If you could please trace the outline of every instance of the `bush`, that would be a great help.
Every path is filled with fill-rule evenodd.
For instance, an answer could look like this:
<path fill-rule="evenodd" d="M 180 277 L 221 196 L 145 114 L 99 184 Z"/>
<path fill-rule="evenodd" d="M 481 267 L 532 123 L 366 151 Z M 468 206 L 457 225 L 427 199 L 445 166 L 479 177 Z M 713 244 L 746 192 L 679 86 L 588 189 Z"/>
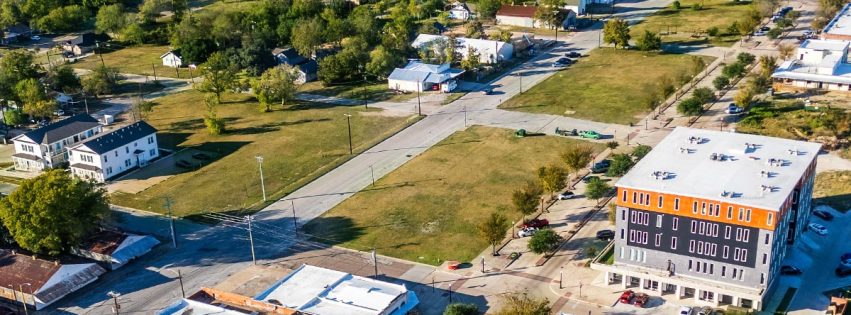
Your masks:
<path fill-rule="evenodd" d="M 636 43 L 639 50 L 644 51 L 653 51 L 661 49 L 662 41 L 661 37 L 655 33 L 648 31 L 646 31 L 638 38 Z"/>
<path fill-rule="evenodd" d="M 671 8 L 674 10 L 680 10 L 681 8 L 681 4 L 680 2 L 675 0 L 671 5 Z"/>
<path fill-rule="evenodd" d="M 541 254 L 545 253 L 550 252 L 556 249 L 563 239 L 561 236 L 556 233 L 552 229 L 546 228 L 539 231 L 533 235 L 528 244 L 529 250 L 537 254 Z"/>
<path fill-rule="evenodd" d="M 645 145 L 642 144 L 634 148 L 632 155 L 636 162 L 637 161 L 638 161 L 648 154 L 652 149 L 652 147 Z"/>
<path fill-rule="evenodd" d="M 737 54 L 737 61 L 743 64 L 743 65 L 747 65 L 753 63 L 755 59 L 755 56 L 749 53 L 744 52 Z"/>
<path fill-rule="evenodd" d="M 773 28 L 767 32 L 767 37 L 770 39 L 777 39 L 782 33 L 782 29 L 778 27 L 774 27 L 776 28 Z"/>
<path fill-rule="evenodd" d="M 444 315 L 475 315 L 479 314 L 478 308 L 475 304 L 469 303 L 471 304 L 457 303 L 452 303 L 447 306 L 443 314 Z"/>
<path fill-rule="evenodd" d="M 723 76 L 719 76 L 714 79 L 712 83 L 716 90 L 721 90 L 728 86 L 730 84 L 730 80 L 727 77 Z"/>
<path fill-rule="evenodd" d="M 714 26 L 707 29 L 706 32 L 708 35 L 713 37 L 721 35 L 720 33 L 720 29 L 718 27 Z"/>
<path fill-rule="evenodd" d="M 743 76 L 745 72 L 745 68 L 744 64 L 740 62 L 730 64 L 726 65 L 722 70 L 722 76 L 729 78 L 735 78 Z"/>
<path fill-rule="evenodd" d="M 208 116 L 204 118 L 204 122 L 208 130 L 211 135 L 220 135 L 225 132 L 225 127 L 224 120 L 213 117 Z"/>
<path fill-rule="evenodd" d="M 776 26 L 782 28 L 787 28 L 792 26 L 793 25 L 793 21 L 787 18 L 781 18 L 775 22 Z"/>
<path fill-rule="evenodd" d="M 706 87 L 702 87 L 694 90 L 693 95 L 693 97 L 697 99 L 702 103 L 707 103 L 715 100 L 715 96 L 711 88 Z"/>
<path fill-rule="evenodd" d="M 700 114 L 703 110 L 703 103 L 697 98 L 692 97 L 687 99 L 686 99 L 677 104 L 677 112 L 683 115 L 690 116 L 694 116 Z"/>
<path fill-rule="evenodd" d="M 622 176 L 627 173 L 634 164 L 633 160 L 629 155 L 625 154 L 614 154 L 612 157 L 612 161 L 610 166 L 606 173 L 606 176 L 615 177 Z"/>

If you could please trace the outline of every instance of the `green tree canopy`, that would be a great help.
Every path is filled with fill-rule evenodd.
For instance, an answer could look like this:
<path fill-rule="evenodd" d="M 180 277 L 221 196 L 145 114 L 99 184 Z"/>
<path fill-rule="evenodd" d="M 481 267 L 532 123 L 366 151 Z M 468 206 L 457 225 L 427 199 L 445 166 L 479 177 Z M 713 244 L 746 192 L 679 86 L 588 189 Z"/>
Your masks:
<path fill-rule="evenodd" d="M 477 226 L 480 235 L 488 244 L 492 246 L 492 254 L 496 256 L 496 251 L 495 247 L 505 236 L 506 231 L 509 227 L 508 220 L 503 215 L 494 212 L 484 221 Z"/>
<path fill-rule="evenodd" d="M 690 97 L 681 101 L 677 105 L 677 112 L 683 115 L 690 116 L 695 116 L 699 114 L 703 111 L 703 103 L 698 99 L 694 97 Z"/>
<path fill-rule="evenodd" d="M 112 93 L 117 85 L 118 80 L 121 79 L 117 69 L 105 66 L 101 66 L 95 68 L 92 72 L 81 79 L 81 84 L 84 91 L 88 94 L 98 96 Z"/>
<path fill-rule="evenodd" d="M 34 178 L 24 180 L 19 188 L 0 202 L 0 218 L 18 245 L 30 251 L 54 255 L 64 252 L 77 245 L 91 232 L 95 229 L 109 212 L 106 191 L 95 184 L 75 177 L 65 170 L 57 169 L 48 171 Z"/>
<path fill-rule="evenodd" d="M 643 145 L 639 145 L 633 149 L 632 155 L 635 161 L 639 161 L 640 160 L 649 153 L 652 149 L 652 147 L 645 145 L 641 144 Z"/>
<path fill-rule="evenodd" d="M 592 180 L 586 185 L 586 189 L 585 193 L 587 197 L 593 199 L 598 200 L 604 197 L 608 194 L 610 190 L 610 186 L 604 181 L 598 178 L 593 180 Z"/>
<path fill-rule="evenodd" d="M 272 110 L 272 104 L 279 103 L 283 105 L 287 102 L 293 100 L 295 96 L 295 92 L 298 87 L 295 82 L 298 77 L 297 70 L 288 65 L 284 65 L 277 67 L 273 67 L 265 71 L 260 78 L 253 81 L 253 89 L 255 94 L 267 112 Z"/>
<path fill-rule="evenodd" d="M 458 303 L 453 303 L 448 305 L 444 311 L 443 315 L 478 315 L 479 313 L 478 309 L 476 305 L 471 303 L 470 304 Z"/>
<path fill-rule="evenodd" d="M 722 75 L 715 78 L 712 83 L 714 88 L 717 90 L 721 90 L 727 87 L 730 83 L 729 79 L 725 76 Z"/>
<path fill-rule="evenodd" d="M 637 46 L 639 50 L 646 51 L 655 51 L 661 49 L 662 41 L 661 36 L 655 33 L 646 30 L 637 40 Z"/>
<path fill-rule="evenodd" d="M 315 18 L 313 19 L 301 20 L 295 24 L 299 27 L 294 27 L 292 33 L 292 45 L 300 55 L 311 57 L 315 53 L 317 49 L 323 42 L 324 26 L 320 18 Z"/>
<path fill-rule="evenodd" d="M 547 315 L 551 313 L 551 310 L 549 302 L 546 298 L 537 298 L 532 296 L 527 292 L 523 292 L 521 293 L 511 293 L 504 295 L 501 302 L 502 308 L 496 311 L 494 315 Z"/>
<path fill-rule="evenodd" d="M 623 47 L 628 47 L 630 38 L 628 22 L 620 18 L 615 18 L 607 21 L 604 26 L 603 33 L 603 41 L 607 43 L 612 44 L 617 48 L 618 46 Z"/>
<path fill-rule="evenodd" d="M 125 28 L 128 24 L 128 19 L 121 4 L 114 4 L 110 5 L 104 6 L 97 11 L 95 27 L 98 33 L 116 34 Z"/>
<path fill-rule="evenodd" d="M 49 69 L 47 73 L 47 82 L 52 90 L 61 91 L 68 93 L 71 93 L 80 89 L 81 87 L 81 82 L 79 78 L 71 67 L 67 65 L 58 65 L 60 66 L 55 66 Z"/>
<path fill-rule="evenodd" d="M 366 66 L 366 72 L 381 79 L 386 78 L 400 62 L 400 58 L 395 54 L 385 49 L 383 46 L 379 45 L 369 53 L 369 61 Z"/>
<path fill-rule="evenodd" d="M 214 52 L 201 67 L 203 77 L 203 81 L 197 85 L 197 89 L 202 92 L 215 94 L 217 104 L 221 102 L 221 95 L 225 92 L 230 90 L 237 86 L 237 70 L 232 60 L 224 54 L 219 52 Z"/>
<path fill-rule="evenodd" d="M 593 156 L 594 150 L 591 146 L 583 144 L 576 144 L 569 147 L 561 156 L 566 165 L 567 169 L 572 173 L 576 174 L 580 170 L 586 167 L 591 161 Z"/>
<path fill-rule="evenodd" d="M 622 176 L 627 173 L 634 164 L 633 160 L 629 155 L 625 154 L 614 154 L 612 157 L 612 161 L 610 166 L 606 173 L 606 176 L 613 177 L 617 177 Z"/>
<path fill-rule="evenodd" d="M 540 182 L 540 185 L 544 190 L 552 195 L 555 192 L 565 188 L 567 184 L 565 180 L 568 174 L 564 167 L 554 165 L 544 167 L 540 167 L 537 171 L 537 175 Z"/>
<path fill-rule="evenodd" d="M 557 248 L 562 241 L 564 239 L 554 231 L 548 228 L 545 228 L 538 231 L 533 235 L 528 244 L 528 249 L 534 253 L 538 254 L 542 254 L 546 253 L 551 252 Z"/>
<path fill-rule="evenodd" d="M 71 6 L 60 7 L 52 10 L 45 16 L 43 16 L 37 20 L 36 25 L 38 29 L 49 32 L 68 32 L 82 29 L 84 28 L 89 17 L 89 11 L 85 7 L 77 5 L 69 5 Z"/>

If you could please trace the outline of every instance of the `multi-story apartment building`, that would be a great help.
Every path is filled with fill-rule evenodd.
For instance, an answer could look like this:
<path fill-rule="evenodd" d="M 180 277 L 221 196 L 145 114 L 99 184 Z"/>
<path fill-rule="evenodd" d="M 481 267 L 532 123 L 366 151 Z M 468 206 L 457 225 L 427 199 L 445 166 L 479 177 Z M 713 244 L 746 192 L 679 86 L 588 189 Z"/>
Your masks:
<path fill-rule="evenodd" d="M 91 139 L 69 149 L 70 155 L 69 161 L 72 173 L 82 178 L 92 179 L 99 182 L 103 182 L 120 174 L 137 167 L 142 167 L 155 158 L 159 157 L 158 143 L 156 137 L 156 129 L 143 121 L 140 121 Z"/>
<path fill-rule="evenodd" d="M 24 171 L 40 171 L 46 168 L 52 168 L 63 162 L 67 161 L 68 157 L 67 148 L 96 135 L 102 131 L 102 127 L 96 119 L 87 114 L 79 114 L 50 124 L 46 126 L 33 130 L 13 138 L 16 153 L 12 156 L 16 169 Z"/>
<path fill-rule="evenodd" d="M 594 268 L 606 270 L 609 284 L 616 283 L 652 294 L 694 299 L 697 304 L 732 305 L 761 310 L 776 284 L 782 259 L 804 230 L 810 214 L 812 190 L 819 144 L 760 136 L 679 127 L 664 139 L 627 174 L 616 183 L 616 233 L 614 243 L 614 264 Z"/>

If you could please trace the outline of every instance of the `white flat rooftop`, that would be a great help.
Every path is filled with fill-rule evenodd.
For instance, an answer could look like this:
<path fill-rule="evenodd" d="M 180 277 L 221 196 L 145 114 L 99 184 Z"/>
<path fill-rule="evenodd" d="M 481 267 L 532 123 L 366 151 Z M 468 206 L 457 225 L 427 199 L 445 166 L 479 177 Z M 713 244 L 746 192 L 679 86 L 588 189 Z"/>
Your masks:
<path fill-rule="evenodd" d="M 769 210 L 779 210 L 810 164 L 817 157 L 821 144 L 762 136 L 682 127 L 678 127 L 617 182 L 616 186 L 722 201 Z M 667 172 L 667 180 L 661 176 L 653 176 L 654 172 Z M 712 154 L 722 158 L 711 159 Z M 727 196 L 722 196 L 722 192 L 728 192 Z M 750 144 L 750 148 L 746 149 L 746 144 Z"/>
<path fill-rule="evenodd" d="M 353 275 L 333 270 L 308 265 L 304 265 L 255 298 L 257 300 L 273 304 L 279 304 L 296 310 L 314 314 L 331 315 L 356 315 L 383 314 L 399 296 L 408 294 L 408 290 L 404 286 Z M 411 307 L 415 305 L 405 305 Z"/>
<path fill-rule="evenodd" d="M 840 35 L 851 35 L 851 10 L 848 9 L 851 8 L 851 4 L 846 4 L 828 24 L 824 29 L 823 33 L 835 34 Z"/>
<path fill-rule="evenodd" d="M 802 43 L 800 47 L 803 48 L 816 50 L 843 51 L 850 43 L 845 41 L 829 40 L 807 39 Z"/>

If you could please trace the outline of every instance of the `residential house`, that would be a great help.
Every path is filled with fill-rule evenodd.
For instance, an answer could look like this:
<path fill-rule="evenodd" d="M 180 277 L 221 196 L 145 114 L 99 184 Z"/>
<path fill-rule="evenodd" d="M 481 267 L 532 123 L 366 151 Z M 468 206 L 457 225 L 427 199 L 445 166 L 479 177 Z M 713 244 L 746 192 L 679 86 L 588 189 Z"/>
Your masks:
<path fill-rule="evenodd" d="M 4 45 L 8 45 L 22 40 L 28 40 L 32 33 L 32 29 L 27 26 L 23 24 L 16 24 L 5 29 L 2 33 L 3 37 L 0 40 L 0 44 Z"/>
<path fill-rule="evenodd" d="M 464 71 L 459 69 L 452 69 L 448 63 L 439 65 L 422 63 L 418 61 L 411 61 L 403 68 L 397 68 L 388 76 L 388 83 L 389 89 L 394 90 L 407 92 L 426 91 L 433 91 L 450 92 L 457 87 L 457 77 L 461 75 Z"/>
<path fill-rule="evenodd" d="M 805 89 L 816 89 L 842 91 L 851 91 L 851 65 L 848 61 L 849 42 L 833 40 L 822 40 L 808 39 L 803 42 L 797 50 L 793 59 L 783 62 L 772 75 L 773 85 L 778 89 L 786 87 Z"/>
<path fill-rule="evenodd" d="M 86 114 L 80 114 L 55 122 L 43 127 L 27 132 L 12 139 L 15 145 L 15 153 L 12 158 L 17 170 L 26 171 L 40 171 L 47 168 L 52 168 L 68 160 L 67 148 L 96 135 L 103 131 L 100 123 L 94 118 Z"/>
<path fill-rule="evenodd" d="M 131 169 L 145 166 L 151 161 L 159 157 L 159 150 L 156 135 L 156 129 L 144 121 L 137 122 L 91 139 L 69 149 L 69 159 L 71 172 L 82 178 L 92 179 L 98 182 L 104 182 Z"/>
<path fill-rule="evenodd" d="M 59 43 L 59 47 L 63 50 L 78 56 L 85 54 L 94 50 L 98 44 L 98 39 L 94 33 L 85 33 L 81 34 L 74 34 L 62 36 L 55 39 L 53 41 Z"/>
<path fill-rule="evenodd" d="M 485 64 L 491 64 L 513 59 L 514 48 L 511 44 L 499 41 L 458 37 L 456 40 L 456 50 L 464 59 L 468 54 L 469 48 L 473 48 L 480 56 L 480 63 Z M 425 34 L 419 34 L 412 44 L 413 47 L 418 50 L 423 49 L 433 49 L 432 45 L 438 41 L 449 41 L 448 36 Z"/>
<path fill-rule="evenodd" d="M 261 293 L 253 297 L 211 288 L 204 288 L 189 297 L 185 298 L 157 313 L 159 315 L 195 314 L 218 314 L 233 315 L 256 314 L 309 314 L 326 315 L 347 314 L 370 315 L 405 315 L 419 304 L 418 298 L 414 292 L 409 290 L 403 285 L 378 280 L 329 269 L 307 265 L 302 265 Z"/>
<path fill-rule="evenodd" d="M 160 56 L 163 66 L 169 67 L 176 68 L 183 66 L 183 58 L 181 54 L 176 51 L 172 50 Z"/>
<path fill-rule="evenodd" d="M 538 8 L 537 6 L 524 6 L 502 5 L 496 14 L 496 21 L 498 25 L 506 25 L 533 28 L 550 28 L 551 24 L 543 23 L 535 18 L 535 14 Z M 565 29 L 576 25 L 576 11 L 569 9 L 557 9 L 558 18 L 562 21 L 560 28 Z"/>
<path fill-rule="evenodd" d="M 316 59 L 312 59 L 302 56 L 293 48 L 276 48 L 272 50 L 272 54 L 279 65 L 287 64 L 291 66 L 299 72 L 299 76 L 296 80 L 296 83 L 302 84 L 306 82 L 315 81 L 318 77 L 318 64 Z"/>
<path fill-rule="evenodd" d="M 50 261 L 23 254 L 14 250 L 0 249 L 0 298 L 4 299 L 11 304 L 19 304 L 23 302 L 36 310 L 40 310 L 68 295 L 97 280 L 100 275 L 104 274 L 106 270 L 95 263 L 79 261 L 70 262 Z"/>
<path fill-rule="evenodd" d="M 115 270 L 132 260 L 142 256 L 147 253 L 154 247 L 160 243 L 156 238 L 148 235 L 137 235 L 114 231 L 106 230 L 102 230 L 91 235 L 78 247 L 72 248 L 71 251 L 74 255 L 102 262 L 107 265 L 110 270 Z"/>
<path fill-rule="evenodd" d="M 450 19 L 455 19 L 465 21 L 469 20 L 472 16 L 472 12 L 464 2 L 459 2 L 457 1 L 453 3 L 452 2 L 451 7 L 448 11 Z"/>
<path fill-rule="evenodd" d="M 570 10 L 574 12 L 579 15 L 586 15 L 586 6 L 589 4 L 608 5 L 612 5 L 614 0 L 565 0 L 562 5 L 560 9 L 566 10 Z"/>

